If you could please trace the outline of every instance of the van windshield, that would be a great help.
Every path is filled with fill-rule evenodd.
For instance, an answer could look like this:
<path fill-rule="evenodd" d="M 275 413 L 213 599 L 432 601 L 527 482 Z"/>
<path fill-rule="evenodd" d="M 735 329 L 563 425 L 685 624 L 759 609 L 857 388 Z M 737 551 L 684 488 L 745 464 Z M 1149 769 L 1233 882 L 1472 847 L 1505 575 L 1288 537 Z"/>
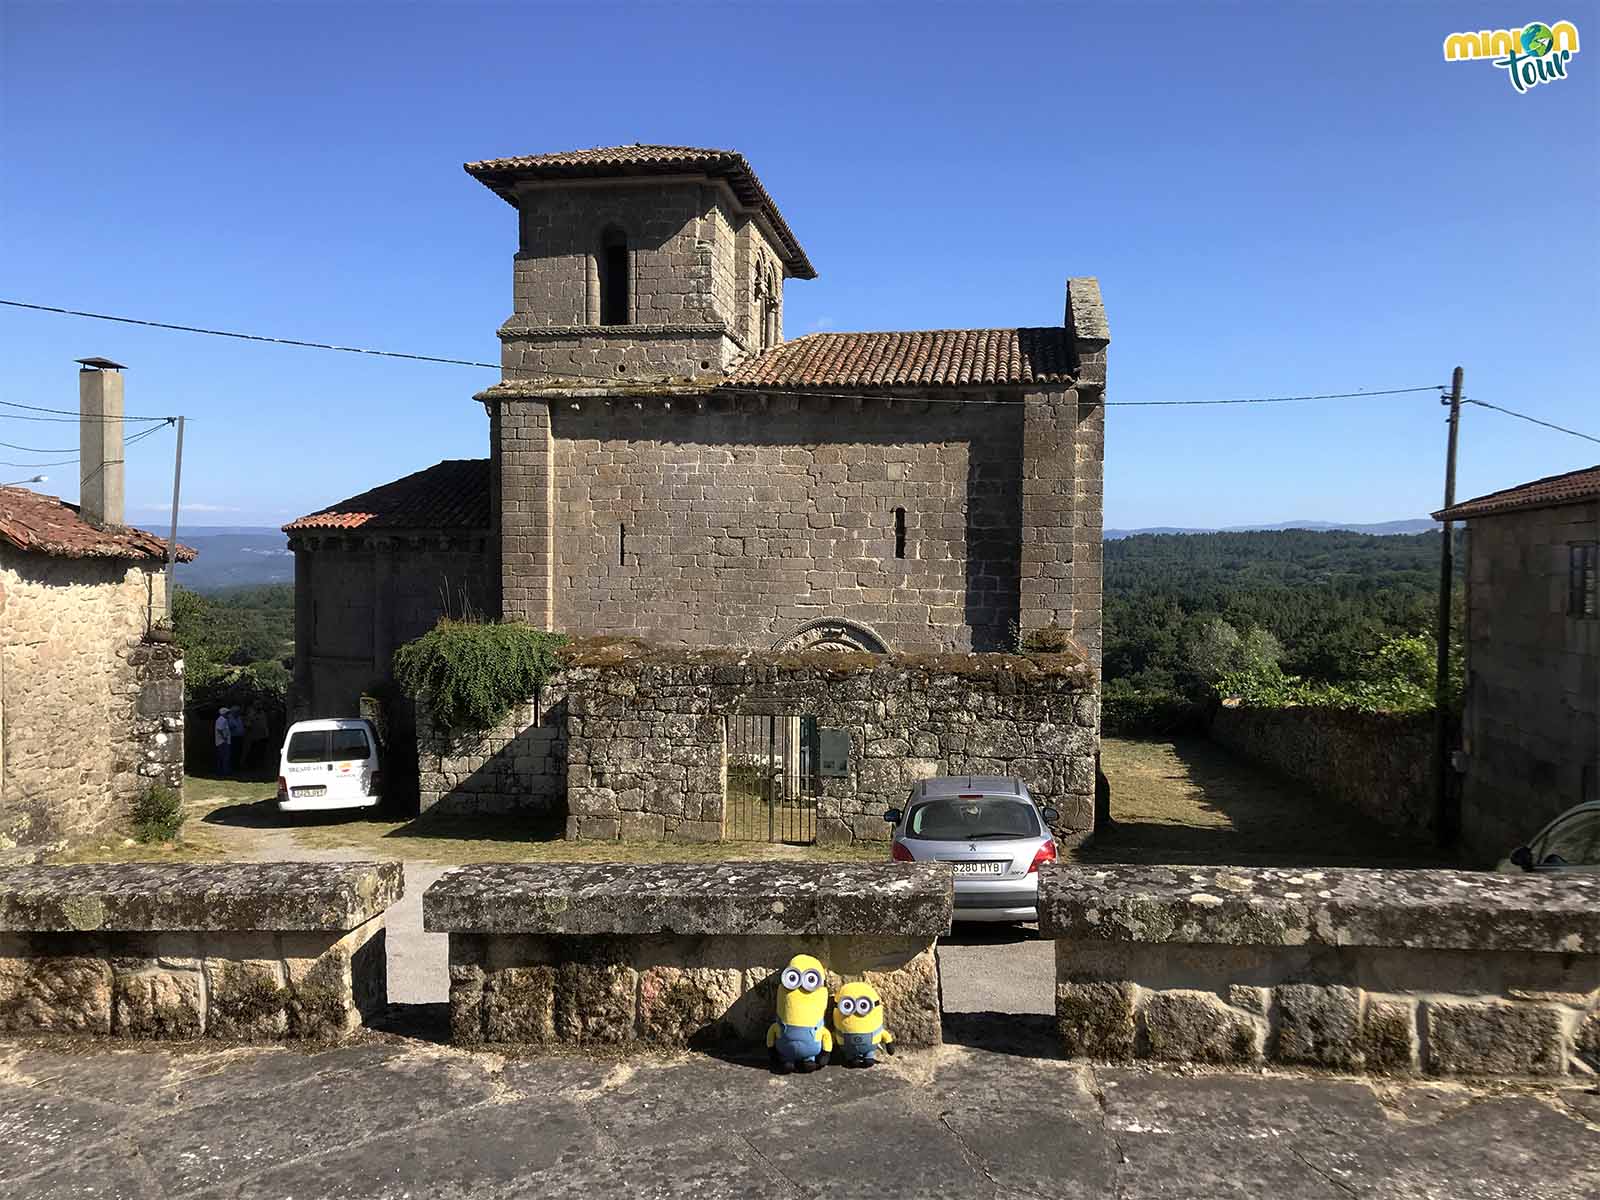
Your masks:
<path fill-rule="evenodd" d="M 948 797 L 931 800 L 913 809 L 907 822 L 906 832 L 911 837 L 932 840 L 1014 839 L 1040 836 L 1040 827 L 1032 805 L 1022 800 L 995 797 L 967 798 Z"/>
<path fill-rule="evenodd" d="M 293 763 L 344 761 L 355 759 L 366 759 L 369 755 L 369 743 L 364 730 L 358 729 L 296 731 L 289 739 L 286 756 L 288 762 Z"/>

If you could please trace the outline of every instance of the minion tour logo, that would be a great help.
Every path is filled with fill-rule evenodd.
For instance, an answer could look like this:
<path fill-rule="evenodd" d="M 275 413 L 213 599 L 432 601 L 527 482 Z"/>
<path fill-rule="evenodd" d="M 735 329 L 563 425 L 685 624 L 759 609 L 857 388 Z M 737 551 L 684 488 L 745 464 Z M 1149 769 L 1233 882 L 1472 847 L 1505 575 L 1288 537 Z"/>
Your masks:
<path fill-rule="evenodd" d="M 1464 61 L 1490 57 L 1493 65 L 1507 70 L 1511 84 L 1518 93 L 1524 93 L 1538 84 L 1566 78 L 1568 61 L 1579 51 L 1579 36 L 1575 25 L 1569 21 L 1560 21 L 1551 26 L 1537 21 L 1519 29 L 1453 33 L 1444 38 L 1443 49 L 1445 61 Z"/>

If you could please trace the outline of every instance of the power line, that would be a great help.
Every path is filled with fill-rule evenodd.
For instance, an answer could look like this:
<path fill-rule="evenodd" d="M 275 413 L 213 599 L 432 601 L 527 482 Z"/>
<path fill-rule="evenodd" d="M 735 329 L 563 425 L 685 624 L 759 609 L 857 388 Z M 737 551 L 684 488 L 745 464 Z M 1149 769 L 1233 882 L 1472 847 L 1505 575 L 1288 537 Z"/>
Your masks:
<path fill-rule="evenodd" d="M 424 362 L 499 370 L 508 375 L 520 375 L 526 378 L 559 378 L 609 387 L 623 381 L 633 387 L 672 382 L 666 378 L 657 380 L 619 379 L 552 370 L 522 371 L 496 363 L 443 356 L 385 350 L 222 330 L 184 324 L 104 314 L 0 298 L 0 305 L 37 311 L 231 339 Z M 1108 401 L 1105 406 L 1201 406 L 1293 402 L 1391 395 L 1441 390 L 1439 384 L 1415 387 L 1332 393 L 1210 400 Z M 840 392 L 719 384 L 712 390 L 819 398 L 878 399 L 961 405 L 979 404 L 995 406 L 1018 405 L 1024 401 L 931 398 L 924 396 L 898 396 L 886 393 Z"/>
<path fill-rule="evenodd" d="M 36 413 L 59 414 L 59 418 L 25 418 L 19 417 L 16 419 L 56 419 L 76 421 L 84 419 L 72 410 L 31 405 L 18 402 L 0 400 L 0 406 L 21 409 Z M 119 417 L 109 416 L 92 419 L 108 421 L 167 422 L 174 418 L 163 416 L 125 416 Z"/>
<path fill-rule="evenodd" d="M 1490 403 L 1463 397 L 1462 403 L 1483 407 L 1554 430 L 1592 442 L 1600 443 L 1600 437 L 1595 436 L 1549 422 L 1523 413 Z"/>
<path fill-rule="evenodd" d="M 27 463 L 9 462 L 0 462 L 0 466 L 28 469 L 74 464 L 80 462 L 80 455 L 64 459 L 45 462 L 31 462 Z M 124 451 L 143 439 L 161 431 L 166 426 L 165 422 L 160 425 L 155 425 L 129 436 L 124 443 Z M 103 464 L 87 478 L 92 478 L 107 464 Z"/>
<path fill-rule="evenodd" d="M 17 451 L 32 453 L 69 453 L 75 448 L 71 447 L 53 448 L 37 448 L 0 441 L 0 447 Z"/>

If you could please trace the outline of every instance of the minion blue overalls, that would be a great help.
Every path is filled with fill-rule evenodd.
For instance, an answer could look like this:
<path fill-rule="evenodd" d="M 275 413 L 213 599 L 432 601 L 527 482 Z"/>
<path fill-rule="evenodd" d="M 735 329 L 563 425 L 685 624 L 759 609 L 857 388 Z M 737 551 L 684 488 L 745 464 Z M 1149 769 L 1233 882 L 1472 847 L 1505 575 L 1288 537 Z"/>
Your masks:
<path fill-rule="evenodd" d="M 822 1033 L 825 1022 L 819 1020 L 814 1026 L 792 1025 L 777 1021 L 779 1032 L 773 1048 L 784 1062 L 792 1064 L 814 1060 L 823 1054 Z"/>

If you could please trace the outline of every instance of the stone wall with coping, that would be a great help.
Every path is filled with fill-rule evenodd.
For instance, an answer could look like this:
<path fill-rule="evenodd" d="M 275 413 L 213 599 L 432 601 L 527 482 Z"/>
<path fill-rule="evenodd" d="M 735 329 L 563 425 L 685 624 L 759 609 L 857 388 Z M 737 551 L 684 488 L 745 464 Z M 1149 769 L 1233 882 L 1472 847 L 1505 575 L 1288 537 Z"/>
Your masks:
<path fill-rule="evenodd" d="M 821 779 L 815 832 L 819 842 L 887 839 L 884 809 L 903 804 L 911 784 L 934 775 L 988 774 L 1021 776 L 1040 805 L 1058 809 L 1057 837 L 1066 847 L 1082 843 L 1094 830 L 1095 755 L 1098 747 L 1098 682 L 1092 670 L 1077 655 L 874 655 L 849 651 L 739 652 L 654 647 L 627 640 L 594 639 L 570 646 L 561 680 L 566 696 L 568 837 L 716 841 L 724 835 L 729 720 L 742 715 L 810 716 L 822 727 L 845 730 L 851 738 L 847 776 Z"/>
<path fill-rule="evenodd" d="M 1507 876 L 1445 871 L 1312 870 L 1233 868 L 1047 866 L 1040 875 L 1040 933 L 1056 940 L 1056 1010 L 1062 1047 L 1069 1056 L 1249 1065 L 1263 1062 L 1389 1073 L 1528 1075 L 1590 1074 L 1600 1050 L 1600 877 Z"/>
<path fill-rule="evenodd" d="M 490 1043 L 681 1047 L 739 1040 L 759 1046 L 776 1010 L 778 972 L 794 954 L 811 953 L 827 967 L 830 994 L 845 982 L 864 979 L 878 989 L 897 1048 L 931 1047 L 942 1042 L 936 939 L 950 930 L 952 897 L 949 868 L 943 865 L 722 863 L 637 866 L 618 864 L 496 864 L 458 868 L 433 885 L 424 896 L 424 928 L 450 934 L 451 1039 L 462 1046 Z"/>
<path fill-rule="evenodd" d="M 387 1005 L 384 910 L 404 892 L 401 864 L 327 864 L 283 863 L 192 866 L 140 864 L 0 869 L 0 1032 L 11 1034 L 82 1034 L 149 1039 L 324 1040 L 343 1036 Z"/>
<path fill-rule="evenodd" d="M 1406 839 L 1431 840 L 1437 824 L 1433 772 L 1433 714 L 1389 714 L 1306 707 L 1266 708 L 1243 706 L 1218 708 L 1210 725 L 1210 738 L 1230 751 L 1307 786 L 1329 802 L 1357 811 Z"/>
<path fill-rule="evenodd" d="M 0 627 L 5 630 L 0 650 L 0 857 L 18 859 L 108 831 L 127 816 L 134 797 L 153 782 L 180 785 L 183 732 L 182 658 L 169 646 L 145 643 L 152 617 L 164 612 L 165 590 L 159 564 L 26 553 L 0 546 Z"/>

